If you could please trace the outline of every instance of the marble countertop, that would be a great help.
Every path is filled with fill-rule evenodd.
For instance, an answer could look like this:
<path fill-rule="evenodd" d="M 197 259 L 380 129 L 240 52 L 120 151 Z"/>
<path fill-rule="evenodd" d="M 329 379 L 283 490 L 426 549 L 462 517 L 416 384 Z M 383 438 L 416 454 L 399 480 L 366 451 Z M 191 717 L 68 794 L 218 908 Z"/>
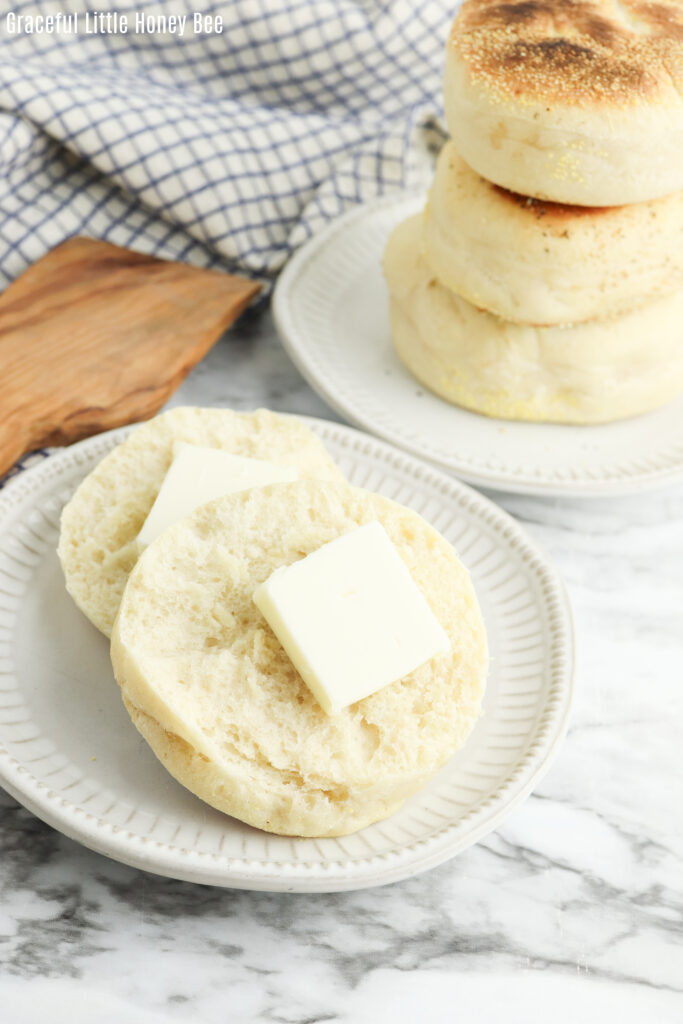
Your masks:
<path fill-rule="evenodd" d="M 7 1024 L 39 1022 L 158 1024 L 182 1021 L 371 1024 L 415 1021 L 539 1022 L 611 1021 L 665 1024 L 683 1021 L 683 790 L 680 772 L 683 708 L 683 485 L 628 498 L 577 501 L 491 494 L 521 522 L 559 565 L 573 602 L 578 646 L 577 697 L 568 736 L 547 777 L 497 832 L 445 865 L 418 877 L 383 888 L 331 895 L 288 895 L 222 890 L 160 878 L 114 863 L 59 835 L 0 792 L 0 1019 Z M 277 342 L 268 312 L 250 313 L 191 374 L 171 403 L 219 404 L 243 409 L 259 406 L 338 419 L 303 381 Z"/>

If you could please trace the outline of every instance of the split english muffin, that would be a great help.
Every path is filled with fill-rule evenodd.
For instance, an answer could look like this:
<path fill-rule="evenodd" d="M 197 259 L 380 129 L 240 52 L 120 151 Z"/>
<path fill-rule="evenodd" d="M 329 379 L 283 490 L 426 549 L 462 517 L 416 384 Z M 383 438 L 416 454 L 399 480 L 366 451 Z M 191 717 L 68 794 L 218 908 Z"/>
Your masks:
<path fill-rule="evenodd" d="M 292 467 L 301 478 L 312 477 L 337 481 L 345 479 L 318 438 L 296 418 L 261 410 L 251 413 L 242 413 L 221 409 L 182 407 L 166 412 L 143 424 L 101 461 L 80 485 L 62 512 L 58 553 L 65 576 L 67 589 L 77 605 L 101 632 L 109 636 L 128 576 L 139 556 L 137 537 L 155 500 L 174 457 L 174 447 L 179 442 L 213 448 L 249 458 L 262 459 Z"/>
<path fill-rule="evenodd" d="M 611 206 L 646 201 L 683 189 L 683 6 L 680 1 L 606 0 L 465 0 L 455 21 L 447 48 L 444 90 L 446 115 L 451 136 L 464 160 L 481 176 L 513 192 L 557 202 L 590 206 Z"/>
<path fill-rule="evenodd" d="M 393 813 L 408 796 L 420 789 L 465 741 L 479 715 L 487 667 L 485 629 L 469 577 L 450 544 L 415 513 L 383 497 L 345 485 L 309 480 L 251 490 L 209 502 L 171 527 L 146 550 L 130 575 L 113 631 L 111 651 L 115 674 L 134 723 L 171 774 L 206 802 L 256 827 L 286 835 L 329 836 L 352 832 Z M 274 570 L 290 565 L 360 525 L 380 522 L 450 641 L 451 647 L 409 674 L 334 714 L 327 714 L 312 695 L 254 603 L 254 591 Z"/>
<path fill-rule="evenodd" d="M 460 157 L 452 141 L 441 150 L 424 217 L 424 246 L 427 262 L 440 282 L 480 309 L 494 313 L 505 320 L 536 325 L 563 324 L 614 317 L 683 287 L 683 191 L 657 200 L 627 206 L 602 208 L 569 206 L 532 199 L 509 192 L 477 175 Z"/>
<path fill-rule="evenodd" d="M 452 403 L 492 416 L 511 419 L 583 424 L 605 422 L 642 413 L 664 404 L 683 390 L 683 346 L 680 339 L 683 320 L 683 289 L 616 318 L 567 326 L 536 327 L 508 322 L 477 308 L 437 281 L 422 252 L 422 217 L 417 215 L 401 224 L 393 233 L 385 250 L 384 268 L 391 295 L 391 320 L 394 345 L 406 367 L 429 388 Z"/>

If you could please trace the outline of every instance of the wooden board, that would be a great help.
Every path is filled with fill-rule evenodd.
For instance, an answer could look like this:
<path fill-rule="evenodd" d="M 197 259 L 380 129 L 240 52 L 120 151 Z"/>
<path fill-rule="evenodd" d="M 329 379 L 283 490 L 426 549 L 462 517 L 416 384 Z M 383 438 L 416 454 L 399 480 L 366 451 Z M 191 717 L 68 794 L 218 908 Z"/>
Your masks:
<path fill-rule="evenodd" d="M 0 476 L 24 453 L 45 445 L 62 445 L 92 434 L 153 415 L 260 289 L 258 285 L 240 277 L 161 260 L 89 238 L 71 238 L 47 254 L 7 288 L 0 298 Z"/>

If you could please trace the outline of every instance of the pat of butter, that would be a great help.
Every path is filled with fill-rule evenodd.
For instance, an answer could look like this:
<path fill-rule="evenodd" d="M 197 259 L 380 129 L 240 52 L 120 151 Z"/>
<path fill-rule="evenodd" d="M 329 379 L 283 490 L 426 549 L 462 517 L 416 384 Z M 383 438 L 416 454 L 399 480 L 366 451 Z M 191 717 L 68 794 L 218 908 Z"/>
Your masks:
<path fill-rule="evenodd" d="M 263 460 L 239 456 L 219 449 L 194 445 L 177 441 L 174 446 L 174 458 L 154 503 L 137 538 L 138 547 L 142 550 L 169 526 L 195 510 L 199 506 L 224 495 L 278 482 L 290 482 L 299 476 L 294 468 Z"/>
<path fill-rule="evenodd" d="M 292 565 L 278 569 L 256 589 L 253 598 L 306 684 L 326 712 L 332 714 L 412 672 L 434 656 L 450 650 L 450 642 L 380 522 L 371 522 L 335 539 Z"/>

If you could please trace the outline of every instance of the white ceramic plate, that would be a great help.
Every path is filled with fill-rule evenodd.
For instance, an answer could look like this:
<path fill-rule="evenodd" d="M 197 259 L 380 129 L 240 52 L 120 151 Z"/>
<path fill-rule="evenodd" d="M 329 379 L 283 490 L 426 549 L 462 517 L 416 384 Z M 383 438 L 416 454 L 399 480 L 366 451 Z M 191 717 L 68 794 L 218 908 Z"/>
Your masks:
<path fill-rule="evenodd" d="M 486 621 L 492 658 L 484 713 L 466 746 L 432 782 L 391 818 L 346 838 L 318 840 L 275 837 L 243 825 L 203 804 L 168 775 L 128 720 L 110 667 L 107 642 L 81 614 L 66 593 L 55 550 L 60 510 L 85 474 L 128 433 L 120 430 L 84 441 L 15 476 L 0 493 L 0 783 L 36 815 L 84 845 L 126 863 L 178 878 L 233 887 L 290 891 L 336 891 L 380 884 L 410 876 L 448 859 L 495 828 L 543 774 L 564 733 L 571 699 L 573 654 L 570 614 L 560 578 L 520 527 L 503 511 L 465 486 L 418 461 L 353 430 L 331 423 L 309 420 L 351 481 L 382 493 L 416 509 L 454 543 L 473 577 Z"/>
<path fill-rule="evenodd" d="M 380 269 L 386 238 L 397 223 L 422 208 L 425 196 L 405 195 L 385 197 L 343 216 L 305 245 L 286 266 L 275 289 L 273 307 L 278 330 L 287 351 L 305 378 L 324 400 L 349 421 L 476 484 L 519 492 L 581 496 L 627 493 L 683 478 L 683 396 L 655 413 L 612 424 L 589 427 L 520 423 L 491 419 L 453 406 L 429 392 L 402 366 L 392 347 L 388 313 L 388 292 Z"/>

